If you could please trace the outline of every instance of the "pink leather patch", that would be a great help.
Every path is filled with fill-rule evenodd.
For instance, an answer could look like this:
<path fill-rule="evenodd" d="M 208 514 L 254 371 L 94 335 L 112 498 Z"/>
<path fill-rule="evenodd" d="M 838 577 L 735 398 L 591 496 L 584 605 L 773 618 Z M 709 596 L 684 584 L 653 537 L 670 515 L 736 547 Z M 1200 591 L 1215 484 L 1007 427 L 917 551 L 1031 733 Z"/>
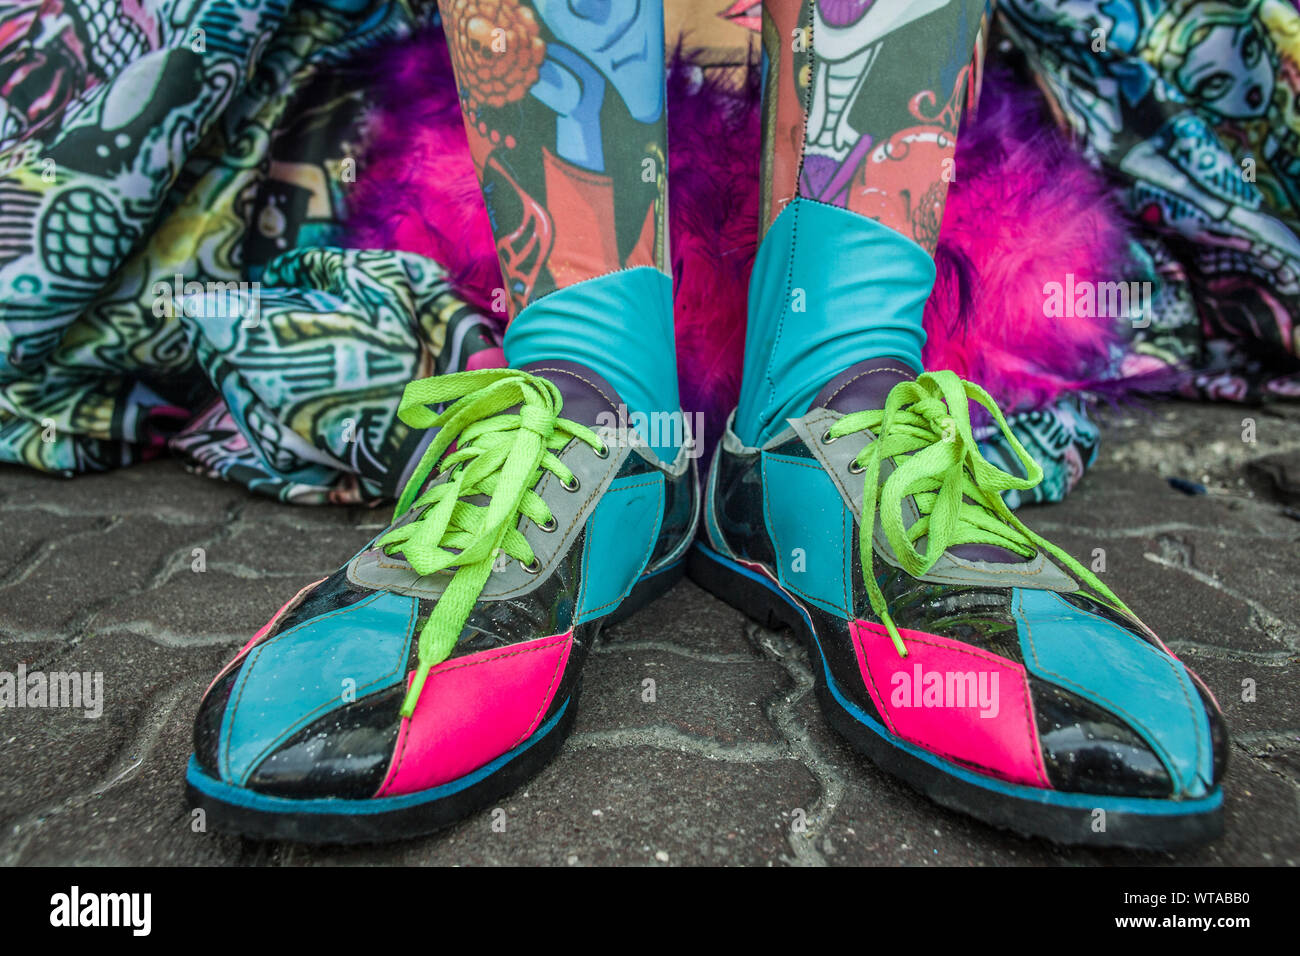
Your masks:
<path fill-rule="evenodd" d="M 1050 788 L 1040 748 L 1025 671 L 1019 663 L 963 643 L 923 632 L 899 629 L 909 656 L 900 657 L 883 625 L 857 620 L 851 626 L 855 650 L 866 687 L 892 733 L 939 756 L 973 766 L 1007 781 L 1043 788 Z"/>
<path fill-rule="evenodd" d="M 520 745 L 537 730 L 550 705 L 565 670 L 572 646 L 572 632 L 444 661 L 430 670 L 412 717 L 403 720 L 389 772 L 376 796 L 398 795 L 432 788 L 464 776 Z"/>

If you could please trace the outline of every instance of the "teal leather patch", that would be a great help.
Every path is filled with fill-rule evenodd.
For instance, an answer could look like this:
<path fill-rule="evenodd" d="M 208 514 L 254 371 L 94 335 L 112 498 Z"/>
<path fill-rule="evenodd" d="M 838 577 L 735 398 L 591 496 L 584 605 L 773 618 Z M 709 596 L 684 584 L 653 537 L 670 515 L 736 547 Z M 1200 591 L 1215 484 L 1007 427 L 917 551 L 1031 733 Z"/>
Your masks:
<path fill-rule="evenodd" d="M 579 363 L 599 373 L 615 388 L 638 429 L 651 416 L 680 412 L 671 279 L 657 268 L 635 267 L 600 276 L 559 289 L 529 304 L 510 323 L 502 345 L 509 365 L 516 368 L 534 362 L 564 360 Z M 677 454 L 683 429 L 644 427 L 643 436 L 662 460 L 671 462 Z"/>
<path fill-rule="evenodd" d="M 618 477 L 609 486 L 587 523 L 582 564 L 582 577 L 573 623 L 578 624 L 611 613 L 627 596 L 647 565 L 658 540 L 664 509 L 665 488 L 663 474 L 655 473 Z"/>
<path fill-rule="evenodd" d="M 224 714 L 218 753 L 218 766 L 224 781 L 242 785 L 266 756 L 293 734 L 325 714 L 352 700 L 404 681 L 418 607 L 417 598 L 378 591 L 367 599 L 302 623 L 255 646 L 243 664 Z"/>
<path fill-rule="evenodd" d="M 851 549 L 856 546 L 852 516 L 831 479 L 816 460 L 764 452 L 762 458 L 764 517 L 775 548 L 778 580 L 788 591 L 828 611 L 846 618 L 852 616 Z"/>
<path fill-rule="evenodd" d="M 851 211 L 797 197 L 776 218 L 761 242 L 750 279 L 743 378 L 733 430 L 747 446 L 760 447 L 785 428 L 787 419 L 804 415 L 821 386 L 853 364 L 873 358 L 896 358 L 919 372 L 924 341 L 923 310 L 935 282 L 934 260 L 921 246 L 895 230 Z"/>
<path fill-rule="evenodd" d="M 1212 748 L 1208 717 L 1192 680 L 1183 664 L 1115 623 L 1075 607 L 1055 592 L 1017 588 L 1012 599 L 1025 664 L 1030 673 L 1087 699 L 1124 719 L 1152 748 L 1167 768 L 1180 796 L 1195 798 L 1209 793 L 1206 782 L 1212 779 Z"/>

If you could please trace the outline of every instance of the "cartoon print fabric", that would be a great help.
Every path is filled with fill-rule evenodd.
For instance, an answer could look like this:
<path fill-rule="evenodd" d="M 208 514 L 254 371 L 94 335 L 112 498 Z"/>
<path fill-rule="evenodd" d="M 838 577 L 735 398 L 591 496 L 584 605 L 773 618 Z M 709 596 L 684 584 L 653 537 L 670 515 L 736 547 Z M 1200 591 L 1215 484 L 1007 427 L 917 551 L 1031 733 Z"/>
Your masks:
<path fill-rule="evenodd" d="M 1244 400 L 1300 396 L 1300 375 L 1294 371 L 1300 350 L 1300 238 L 1300 15 L 1286 0 L 1007 0 L 1000 6 L 1009 35 L 1027 57 L 1056 114 L 1089 158 L 1111 170 L 1124 186 L 1122 197 L 1138 224 L 1154 292 L 1149 327 L 1140 327 L 1118 373 L 1126 377 L 1190 366 L 1199 373 L 1184 386 L 1188 394 Z"/>
<path fill-rule="evenodd" d="M 663 15 L 663 2 L 574 4 L 560 0 L 441 0 L 443 23 L 457 79 L 471 151 L 492 222 L 511 315 L 547 292 L 623 268 L 651 266 L 666 270 L 667 205 Z"/>
<path fill-rule="evenodd" d="M 936 247 L 948 183 L 954 174 L 955 143 L 964 102 L 974 98 L 986 24 L 986 0 L 763 0 L 765 75 L 763 205 L 760 220 L 764 231 L 794 195 L 852 210 L 903 233 L 933 254 Z"/>
<path fill-rule="evenodd" d="M 433 19 L 435 7 L 406 0 L 14 0 L 0 10 L 0 460 L 65 474 L 122 466 L 172 448 L 197 467 L 289 501 L 374 501 L 398 486 L 414 440 L 394 414 L 406 380 L 496 362 L 500 322 L 467 307 L 438 263 L 410 253 L 336 248 L 351 179 L 365 152 L 369 84 L 386 45 Z M 1141 228 L 1142 257 L 1156 289 L 1147 327 L 1116 361 L 1116 377 L 1193 366 L 1199 393 L 1240 399 L 1300 395 L 1296 361 L 1297 46 L 1300 16 L 1280 0 L 1149 2 L 1145 0 L 1006 0 L 998 16 L 1087 156 L 1111 170 Z M 667 261 L 661 162 L 643 179 L 662 121 L 582 39 L 565 41 L 538 0 L 532 25 L 512 28 L 529 43 L 537 74 L 494 76 L 482 63 L 462 91 L 478 136 L 477 153 L 511 259 L 510 309 L 564 278 L 564 255 L 536 240 L 545 220 L 523 197 L 565 220 L 548 197 L 547 165 L 518 159 L 525 118 L 546 134 L 537 141 L 575 195 L 614 204 L 618 247 L 586 253 L 604 262 Z M 845 71 L 823 63 L 828 110 L 815 127 L 830 159 L 799 185 L 811 194 L 836 195 L 836 177 L 872 183 L 847 157 L 868 132 L 872 151 L 905 129 L 908 142 L 939 150 L 956 94 L 978 80 L 978 57 L 936 80 L 906 75 L 906 90 L 873 127 L 830 101 Z M 1041 496 L 1062 496 L 1096 452 L 1097 435 L 1079 400 L 1011 419 L 1050 475 Z M 598 117 L 541 99 L 549 62 L 606 87 Z M 889 180 L 880 199 L 919 242 L 925 237 L 928 181 Z M 871 3 L 822 3 L 829 24 L 851 23 Z M 515 12 L 526 8 L 516 0 L 479 0 Z M 1091 49 L 1099 27 L 1107 39 L 1101 53 Z"/>
<path fill-rule="evenodd" d="M 268 494 L 303 501 L 371 499 L 384 493 L 408 432 L 394 414 L 405 383 L 435 369 L 462 368 L 478 352 L 496 347 L 482 319 L 453 297 L 441 267 L 416 255 L 332 249 L 345 191 L 364 143 L 365 73 L 359 56 L 409 31 L 421 14 L 394 0 L 137 0 L 23 0 L 0 11 L 0 459 L 60 473 L 105 469 L 159 453 L 167 438 L 186 426 L 172 444 L 197 465 Z"/>

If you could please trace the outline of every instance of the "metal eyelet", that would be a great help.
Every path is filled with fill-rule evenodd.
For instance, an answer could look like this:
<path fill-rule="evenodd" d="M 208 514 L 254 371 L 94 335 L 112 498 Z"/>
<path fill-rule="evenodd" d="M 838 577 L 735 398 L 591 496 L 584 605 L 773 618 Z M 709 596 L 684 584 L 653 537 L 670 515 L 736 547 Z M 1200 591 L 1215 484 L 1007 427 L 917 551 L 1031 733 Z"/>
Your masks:
<path fill-rule="evenodd" d="M 600 449 L 594 450 L 597 457 L 603 460 L 608 458 L 610 454 L 610 449 L 608 444 L 603 443 Z"/>
<path fill-rule="evenodd" d="M 828 445 L 837 440 L 837 436 L 832 436 L 830 431 L 828 428 L 823 434 L 821 438 L 821 443 L 824 445 Z"/>
<path fill-rule="evenodd" d="M 850 474 L 857 475 L 864 473 L 865 468 L 862 466 L 855 459 L 850 462 L 848 469 Z"/>
<path fill-rule="evenodd" d="M 578 491 L 580 487 L 580 481 L 575 473 L 572 477 L 572 484 L 565 482 L 561 482 L 562 487 L 567 491 L 572 493 Z"/>
<path fill-rule="evenodd" d="M 536 525 L 540 531 L 548 533 L 554 532 L 557 528 L 558 524 L 554 516 L 551 516 L 545 523 Z"/>
<path fill-rule="evenodd" d="M 528 563 L 520 562 L 520 567 L 526 572 L 530 574 L 536 574 L 540 571 L 542 566 L 542 565 L 535 555 L 531 562 Z"/>

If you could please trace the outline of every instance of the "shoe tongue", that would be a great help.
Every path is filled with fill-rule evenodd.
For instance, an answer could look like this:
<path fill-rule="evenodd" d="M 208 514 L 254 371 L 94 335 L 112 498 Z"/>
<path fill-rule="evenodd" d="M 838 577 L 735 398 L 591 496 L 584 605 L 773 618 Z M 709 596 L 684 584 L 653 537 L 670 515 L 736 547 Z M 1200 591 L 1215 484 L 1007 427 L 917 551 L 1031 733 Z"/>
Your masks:
<path fill-rule="evenodd" d="M 522 366 L 521 370 L 549 380 L 560 390 L 563 400 L 561 416 L 593 429 L 599 424 L 609 422 L 608 416 L 612 413 L 618 420 L 623 403 L 615 389 L 601 376 L 586 366 L 573 362 L 556 360 L 535 362 Z"/>
<path fill-rule="evenodd" d="M 890 390 L 900 382 L 914 380 L 916 375 L 907 364 L 895 359 L 870 359 L 856 364 L 837 375 L 824 386 L 812 402 L 812 408 L 821 407 L 846 414 L 858 411 L 883 408 Z M 981 544 L 960 544 L 949 548 L 947 553 L 962 560 L 1004 564 L 1021 563 L 1026 560 L 1013 552 L 997 546 Z M 923 539 L 917 545 L 924 549 Z"/>

